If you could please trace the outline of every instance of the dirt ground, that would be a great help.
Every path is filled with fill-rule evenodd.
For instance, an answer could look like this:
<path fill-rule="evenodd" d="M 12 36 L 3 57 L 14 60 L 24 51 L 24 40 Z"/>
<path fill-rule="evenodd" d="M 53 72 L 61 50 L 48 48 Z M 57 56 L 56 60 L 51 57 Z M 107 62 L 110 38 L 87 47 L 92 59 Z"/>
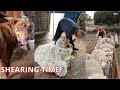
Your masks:
<path fill-rule="evenodd" d="M 86 78 L 85 69 L 85 57 L 86 49 L 85 42 L 85 38 L 86 37 L 82 38 L 80 42 L 75 41 L 77 42 L 75 42 L 75 46 L 80 50 L 76 51 L 76 53 L 75 60 L 74 58 L 71 62 L 71 65 L 68 69 L 67 75 L 66 76 L 61 78 L 54 74 L 39 72 L 40 73 L 35 73 L 34 76 L 35 79 L 85 79 Z M 37 46 L 42 44 L 49 43 L 52 41 L 52 38 L 46 37 L 46 35 L 48 36 L 48 34 L 47 34 L 42 37 L 38 36 L 37 37 L 35 43 L 35 47 L 37 47 Z M 38 66 L 36 62 L 35 66 Z M 42 38 L 45 37 L 47 38 Z"/>
<path fill-rule="evenodd" d="M 14 53 L 11 59 L 11 67 L 34 67 L 34 42 L 32 41 L 30 42 L 31 50 L 27 50 L 27 47 L 25 46 L 23 46 L 17 49 Z M 34 77 L 34 73 L 14 73 L 16 72 L 12 73 L 12 71 L 9 75 L 9 78 L 12 79 L 33 79 Z"/>
<path fill-rule="evenodd" d="M 94 42 L 96 33 L 92 33 L 88 34 L 87 32 L 86 37 L 86 52 L 90 52 L 92 47 L 93 47 Z"/>
<path fill-rule="evenodd" d="M 39 46 L 40 45 L 44 44 L 49 43 L 52 41 L 53 37 L 50 33 L 50 32 L 46 33 L 45 33 L 41 35 L 42 34 L 36 35 L 35 36 L 35 48 Z"/>

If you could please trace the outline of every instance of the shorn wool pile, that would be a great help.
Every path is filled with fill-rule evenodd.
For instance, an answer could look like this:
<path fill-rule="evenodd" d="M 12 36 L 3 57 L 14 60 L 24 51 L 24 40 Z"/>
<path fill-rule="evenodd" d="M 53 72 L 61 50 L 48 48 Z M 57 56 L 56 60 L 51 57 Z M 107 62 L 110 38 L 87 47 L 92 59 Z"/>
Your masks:
<path fill-rule="evenodd" d="M 115 46 L 114 43 L 114 36 L 113 38 L 112 34 L 110 38 L 104 37 L 105 38 L 98 37 L 98 39 L 95 47 L 91 54 L 86 54 L 86 69 L 87 75 L 89 79 L 106 79 L 110 78 L 110 68 L 112 67 L 113 55 L 114 52 L 113 51 Z"/>
<path fill-rule="evenodd" d="M 34 54 L 34 58 L 35 62 L 36 62 L 38 63 L 40 67 L 54 67 L 58 66 L 63 68 L 62 69 L 61 72 L 56 72 L 54 73 L 60 77 L 62 77 L 66 75 L 67 73 L 67 69 L 70 65 L 70 60 L 74 59 L 73 58 L 73 56 L 71 56 L 72 51 L 73 52 L 72 48 L 67 48 L 65 44 L 63 43 L 64 41 L 64 35 L 61 35 L 61 36 L 57 42 L 56 41 L 56 46 L 54 43 L 50 44 L 39 45 L 36 49 Z"/>

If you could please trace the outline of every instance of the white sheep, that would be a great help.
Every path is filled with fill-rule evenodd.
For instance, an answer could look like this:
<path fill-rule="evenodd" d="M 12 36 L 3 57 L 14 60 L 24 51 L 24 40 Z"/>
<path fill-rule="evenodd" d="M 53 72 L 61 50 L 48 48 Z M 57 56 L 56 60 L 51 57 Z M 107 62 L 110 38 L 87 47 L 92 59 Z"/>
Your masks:
<path fill-rule="evenodd" d="M 102 74 L 94 73 L 96 74 L 93 74 L 89 76 L 88 75 L 88 79 L 107 79 L 107 77 Z"/>
<path fill-rule="evenodd" d="M 103 71 L 98 61 L 93 59 L 89 59 L 91 60 L 86 60 L 86 72 L 88 76 L 90 76 L 95 73 L 102 74 L 103 74 Z"/>
<path fill-rule="evenodd" d="M 56 43 L 56 47 L 65 48 L 66 48 L 66 46 L 64 42 L 66 36 L 65 33 L 62 33 L 60 38 L 58 39 Z"/>
<path fill-rule="evenodd" d="M 99 36 L 95 47 L 91 54 L 86 54 L 86 68 L 88 75 L 89 73 L 88 78 L 91 79 L 107 79 L 108 76 L 109 78 L 109 72 L 111 65 L 112 67 L 113 56 L 114 42 L 114 38 L 112 35 L 110 38 L 104 37 L 105 38 L 100 37 Z M 95 70 L 97 69 L 100 71 Z"/>
<path fill-rule="evenodd" d="M 44 66 L 43 67 L 47 66 L 45 67 L 53 67 L 58 66 L 62 68 L 61 72 L 56 72 L 54 73 L 60 77 L 62 77 L 66 75 L 67 73 L 67 69 L 70 65 L 70 61 L 73 57 L 71 56 L 72 50 L 73 52 L 72 48 L 64 48 L 66 47 L 64 43 L 63 44 L 64 40 L 64 38 L 62 35 L 56 43 L 58 45 L 51 44 L 47 44 L 41 45 L 37 47 L 34 54 L 35 62 L 37 62 L 40 66 L 40 67 Z"/>

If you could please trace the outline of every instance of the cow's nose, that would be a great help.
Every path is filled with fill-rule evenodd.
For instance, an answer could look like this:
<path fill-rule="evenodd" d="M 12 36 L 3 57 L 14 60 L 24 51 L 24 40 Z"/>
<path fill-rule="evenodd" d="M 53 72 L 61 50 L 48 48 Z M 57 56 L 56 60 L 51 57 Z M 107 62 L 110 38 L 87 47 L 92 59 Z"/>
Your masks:
<path fill-rule="evenodd" d="M 26 40 L 29 40 L 29 37 L 26 37 Z"/>
<path fill-rule="evenodd" d="M 26 34 L 26 37 L 24 34 L 23 38 L 26 40 L 30 39 L 29 38 Z"/>

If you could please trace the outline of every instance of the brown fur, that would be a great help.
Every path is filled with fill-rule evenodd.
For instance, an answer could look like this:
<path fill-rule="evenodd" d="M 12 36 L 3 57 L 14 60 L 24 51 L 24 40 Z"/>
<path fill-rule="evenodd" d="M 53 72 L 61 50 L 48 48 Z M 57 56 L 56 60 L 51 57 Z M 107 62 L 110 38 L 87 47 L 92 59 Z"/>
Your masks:
<path fill-rule="evenodd" d="M 17 40 L 15 35 L 12 30 L 12 27 L 9 22 L 5 23 L 4 23 L 0 25 L 0 59 L 2 59 L 2 60 L 5 64 L 5 66 L 9 66 L 10 65 L 9 58 L 10 60 L 12 53 L 13 55 L 13 52 L 17 45 Z"/>
<path fill-rule="evenodd" d="M 22 26 L 26 29 L 25 30 L 29 30 L 27 29 L 22 25 L 27 24 L 26 22 L 25 24 L 25 22 L 21 20 L 21 22 L 20 20 L 17 24 L 9 22 L 1 23 L 0 26 L 0 58 L 1 62 L 0 60 L 1 66 L 9 67 L 10 65 L 10 60 L 12 56 L 14 51 L 17 47 L 18 46 L 18 42 L 17 37 L 15 33 L 15 28 L 20 27 L 18 26 Z M 26 33 L 26 36 L 30 36 L 28 35 L 30 34 Z M 6 73 L 6 76 L 8 76 L 8 73 Z M 27 32 L 29 31 L 25 31 Z"/>
<path fill-rule="evenodd" d="M 14 67 L 34 67 L 34 51 L 25 50 L 20 48 L 14 53 L 14 54 L 11 59 L 11 65 L 9 66 Z M 14 73 L 9 73 L 9 77 L 8 75 L 9 79 L 34 79 L 34 73 L 30 72 L 31 73 L 20 73 L 16 72 L 18 73 L 12 72 Z"/>

